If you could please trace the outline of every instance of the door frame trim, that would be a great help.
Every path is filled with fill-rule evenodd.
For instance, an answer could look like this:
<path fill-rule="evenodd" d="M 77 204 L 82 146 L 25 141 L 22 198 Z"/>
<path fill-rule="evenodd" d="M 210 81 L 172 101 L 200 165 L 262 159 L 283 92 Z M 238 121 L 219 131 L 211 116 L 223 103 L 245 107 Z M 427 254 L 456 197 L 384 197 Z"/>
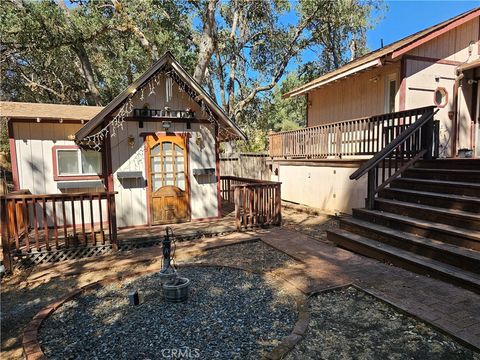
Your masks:
<path fill-rule="evenodd" d="M 159 137 L 168 136 L 174 136 L 178 137 L 183 138 L 185 143 L 186 163 L 187 168 L 186 175 L 186 185 L 188 189 L 187 193 L 188 199 L 188 204 L 187 208 L 188 214 L 188 222 L 192 222 L 191 213 L 191 206 L 190 173 L 190 153 L 189 138 L 191 137 L 191 133 L 182 131 L 178 132 L 173 132 L 159 131 L 157 132 L 149 132 L 139 134 L 143 136 L 144 144 L 144 157 L 145 179 L 146 198 L 147 216 L 147 224 L 149 227 L 153 226 L 157 226 L 157 224 L 152 224 L 151 217 L 151 197 L 149 173 L 149 150 L 147 140 L 148 136 L 155 136 Z"/>

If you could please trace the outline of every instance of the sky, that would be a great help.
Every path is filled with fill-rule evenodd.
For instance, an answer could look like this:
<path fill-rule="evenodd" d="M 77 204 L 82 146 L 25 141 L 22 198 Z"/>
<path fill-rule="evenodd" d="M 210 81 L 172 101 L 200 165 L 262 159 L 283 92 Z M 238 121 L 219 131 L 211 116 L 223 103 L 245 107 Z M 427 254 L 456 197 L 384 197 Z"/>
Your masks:
<path fill-rule="evenodd" d="M 401 39 L 409 35 L 436 24 L 476 7 L 480 6 L 480 1 L 414 1 L 399 0 L 395 1 L 387 1 L 388 9 L 385 14 L 383 20 L 372 30 L 368 31 L 367 36 L 367 45 L 372 50 L 379 49 L 382 37 L 385 45 Z"/>

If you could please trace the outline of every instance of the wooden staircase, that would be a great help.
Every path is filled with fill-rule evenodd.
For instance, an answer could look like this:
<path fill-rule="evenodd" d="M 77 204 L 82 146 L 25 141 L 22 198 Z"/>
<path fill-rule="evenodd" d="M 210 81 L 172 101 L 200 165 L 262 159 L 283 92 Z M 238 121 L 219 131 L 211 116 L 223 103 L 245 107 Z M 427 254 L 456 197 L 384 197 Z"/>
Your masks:
<path fill-rule="evenodd" d="M 480 159 L 418 160 L 414 166 L 404 171 L 387 186 L 379 190 L 370 209 L 353 209 L 353 216 L 341 218 L 339 230 L 327 232 L 329 240 L 346 249 L 396 265 L 421 274 L 426 274 L 476 292 L 480 294 Z"/>

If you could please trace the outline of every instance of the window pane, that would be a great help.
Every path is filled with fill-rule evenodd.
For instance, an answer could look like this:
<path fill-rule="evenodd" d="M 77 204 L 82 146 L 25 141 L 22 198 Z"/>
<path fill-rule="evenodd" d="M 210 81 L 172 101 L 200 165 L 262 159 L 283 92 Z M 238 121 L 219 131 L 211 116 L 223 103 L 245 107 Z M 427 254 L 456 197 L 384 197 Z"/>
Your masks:
<path fill-rule="evenodd" d="M 165 176 L 165 186 L 169 186 L 174 185 L 173 173 L 166 173 Z"/>
<path fill-rule="evenodd" d="M 176 174 L 176 178 L 177 186 L 183 191 L 185 191 L 185 180 L 184 173 L 182 172 L 180 172 Z"/>
<path fill-rule="evenodd" d="M 390 112 L 394 112 L 395 108 L 395 104 L 396 86 L 396 82 L 395 80 L 391 80 L 389 84 L 389 110 Z"/>
<path fill-rule="evenodd" d="M 101 154 L 98 152 L 90 150 L 86 150 L 88 151 L 82 151 L 82 173 L 85 174 L 101 174 Z"/>
<path fill-rule="evenodd" d="M 162 144 L 162 148 L 163 156 L 171 156 L 172 154 L 172 143 L 170 142 L 165 142 Z"/>
<path fill-rule="evenodd" d="M 156 191 L 162 186 L 161 181 L 161 175 L 159 174 L 155 174 L 153 175 L 152 176 L 152 191 L 154 192 Z"/>
<path fill-rule="evenodd" d="M 58 170 L 59 175 L 71 174 L 76 175 L 79 173 L 78 154 L 77 150 L 58 150 L 57 154 Z"/>
<path fill-rule="evenodd" d="M 171 157 L 165 157 L 163 158 L 164 164 L 164 172 L 172 172 L 173 170 L 173 162 Z"/>
<path fill-rule="evenodd" d="M 175 145 L 175 155 L 178 156 L 182 156 L 183 158 L 183 149 L 179 146 L 176 144 Z"/>
<path fill-rule="evenodd" d="M 154 156 L 156 157 L 151 157 L 151 171 L 156 173 L 160 173 L 161 172 L 160 157 L 158 156 Z"/>
<path fill-rule="evenodd" d="M 160 148 L 158 144 L 157 145 L 156 144 L 153 148 L 152 147 L 150 152 L 152 156 L 159 155 L 160 155 Z"/>
<path fill-rule="evenodd" d="M 184 166 L 183 159 L 176 159 L 176 170 L 177 172 L 182 171 L 183 173 L 184 169 Z"/>

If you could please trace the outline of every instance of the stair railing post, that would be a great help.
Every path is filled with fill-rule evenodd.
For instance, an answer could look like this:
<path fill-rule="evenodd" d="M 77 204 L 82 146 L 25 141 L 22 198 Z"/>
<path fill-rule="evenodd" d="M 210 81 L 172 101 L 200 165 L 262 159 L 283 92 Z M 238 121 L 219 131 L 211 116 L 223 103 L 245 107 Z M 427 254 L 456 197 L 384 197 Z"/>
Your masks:
<path fill-rule="evenodd" d="M 433 158 L 436 159 L 439 157 L 439 150 L 440 132 L 439 134 L 440 128 L 440 121 L 438 120 L 434 120 L 433 123 L 434 131 Z"/>
<path fill-rule="evenodd" d="M 367 188 L 366 208 L 370 210 L 374 209 L 375 193 L 375 189 L 377 174 L 377 167 L 374 167 L 368 171 Z"/>
<path fill-rule="evenodd" d="M 433 115 L 429 121 L 423 126 L 421 130 L 422 144 L 422 149 L 426 150 L 425 156 L 424 154 L 424 159 L 429 160 L 433 159 L 432 158 L 433 145 L 434 133 L 434 120 Z M 428 111 L 433 113 L 433 109 L 432 109 Z"/>

